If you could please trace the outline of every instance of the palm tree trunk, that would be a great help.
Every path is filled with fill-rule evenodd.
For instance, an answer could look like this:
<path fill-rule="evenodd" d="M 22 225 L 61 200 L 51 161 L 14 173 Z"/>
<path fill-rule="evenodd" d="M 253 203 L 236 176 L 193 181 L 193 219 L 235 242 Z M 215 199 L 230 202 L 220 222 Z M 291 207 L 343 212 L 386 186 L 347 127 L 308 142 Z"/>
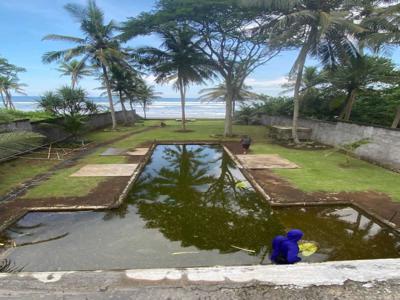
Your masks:
<path fill-rule="evenodd" d="M 345 102 L 346 104 L 341 114 L 343 120 L 348 121 L 349 121 L 352 110 L 352 108 L 354 104 L 356 96 L 356 90 L 354 89 L 349 92 Z"/>
<path fill-rule="evenodd" d="M 71 76 L 71 85 L 72 89 L 76 89 L 75 88 L 77 81 L 75 77 L 76 76 Z"/>
<path fill-rule="evenodd" d="M 123 92 L 119 91 L 119 96 L 122 109 L 123 112 L 124 122 L 125 125 L 128 124 L 128 118 L 126 109 L 122 95 L 122 93 Z"/>
<path fill-rule="evenodd" d="M 16 110 L 16 109 L 12 101 L 12 96 L 9 90 L 5 90 L 6 100 L 6 101 L 8 104 L 8 109 L 15 110 Z"/>
<path fill-rule="evenodd" d="M 225 116 L 224 133 L 224 137 L 229 137 L 233 135 L 232 124 L 232 108 L 233 98 L 233 94 L 231 90 L 230 85 L 227 84 L 227 94 L 225 98 Z"/>
<path fill-rule="evenodd" d="M 300 103 L 300 90 L 302 79 L 304 67 L 306 61 L 307 53 L 307 49 L 303 47 L 299 55 L 297 73 L 295 86 L 294 93 L 294 106 L 293 110 L 292 131 L 292 136 L 293 140 L 296 144 L 300 143 L 297 132 L 298 128 L 298 122 Z"/>
<path fill-rule="evenodd" d="M 0 91 L 0 95 L 2 99 L 4 107 L 7 109 L 8 109 L 8 106 L 6 101 L 5 100 L 4 95 L 2 91 Z"/>
<path fill-rule="evenodd" d="M 399 126 L 400 120 L 400 106 L 398 106 L 397 109 L 396 115 L 391 126 L 391 128 L 397 128 Z"/>
<path fill-rule="evenodd" d="M 108 75 L 107 70 L 104 64 L 102 64 L 102 68 L 105 82 L 108 96 L 110 108 L 111 115 L 112 121 L 112 129 L 115 130 L 117 126 L 114 107 L 111 91 L 111 88 Z"/>
<path fill-rule="evenodd" d="M 185 131 L 186 131 L 186 126 L 185 109 L 185 102 L 186 88 L 184 84 L 183 83 L 182 79 L 179 79 L 179 87 L 181 98 L 181 107 L 182 119 L 181 117 L 182 125 L 182 130 Z"/>
<path fill-rule="evenodd" d="M 146 120 L 147 119 L 146 110 L 146 103 L 143 103 L 143 107 L 144 119 Z"/>

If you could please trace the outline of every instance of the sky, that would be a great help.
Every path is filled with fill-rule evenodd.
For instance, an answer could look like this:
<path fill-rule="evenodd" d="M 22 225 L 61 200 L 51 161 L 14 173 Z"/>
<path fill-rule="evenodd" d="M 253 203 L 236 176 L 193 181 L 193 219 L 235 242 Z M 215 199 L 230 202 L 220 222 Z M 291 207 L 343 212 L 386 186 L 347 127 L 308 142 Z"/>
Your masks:
<path fill-rule="evenodd" d="M 26 68 L 26 72 L 20 75 L 20 80 L 28 85 L 25 90 L 28 96 L 39 96 L 47 91 L 55 89 L 70 83 L 69 77 L 61 77 L 56 63 L 48 64 L 42 64 L 41 57 L 45 52 L 67 48 L 70 44 L 52 41 L 41 41 L 44 36 L 51 33 L 68 35 L 81 37 L 79 26 L 63 8 L 66 3 L 76 3 L 85 4 L 87 0 L 0 0 L 0 56 L 8 59 L 10 63 Z M 297 51 L 288 51 L 282 53 L 266 64 L 255 70 L 248 78 L 246 83 L 252 87 L 254 92 L 262 93 L 275 96 L 280 94 L 282 90 L 281 85 L 287 81 L 286 77 L 296 57 Z M 112 19 L 118 22 L 124 21 L 129 17 L 135 17 L 143 11 L 148 11 L 152 9 L 156 1 L 152 0 L 97 0 L 98 6 L 103 10 L 107 21 Z M 151 46 L 158 47 L 161 42 L 157 36 L 137 37 L 127 43 L 130 47 Z M 154 83 L 154 76 L 149 74 L 145 77 L 149 84 L 154 84 L 157 91 L 161 93 L 161 97 L 178 97 L 178 92 L 173 89 L 171 85 L 158 85 Z M 99 96 L 102 91 L 98 91 L 99 83 L 93 78 L 86 78 L 80 81 L 80 86 L 87 90 L 90 96 Z M 191 86 L 188 92 L 188 97 L 198 97 L 199 90 L 219 84 L 215 81 L 201 86 Z M 393 58 L 396 63 L 400 63 L 400 50 L 393 50 L 389 56 Z M 308 64 L 316 64 L 312 60 Z"/>

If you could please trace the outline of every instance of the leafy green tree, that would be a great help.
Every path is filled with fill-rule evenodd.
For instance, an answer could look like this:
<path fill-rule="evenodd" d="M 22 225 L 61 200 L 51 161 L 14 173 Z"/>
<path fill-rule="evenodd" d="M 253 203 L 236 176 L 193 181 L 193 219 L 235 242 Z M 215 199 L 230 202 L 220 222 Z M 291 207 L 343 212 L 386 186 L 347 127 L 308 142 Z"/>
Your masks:
<path fill-rule="evenodd" d="M 194 41 L 195 33 L 187 27 L 180 28 L 176 27 L 168 28 L 168 27 L 161 31 L 163 42 L 161 46 L 164 50 L 158 48 L 148 47 L 139 49 L 138 52 L 142 57 L 142 61 L 156 74 L 156 83 L 174 82 L 174 87 L 180 92 L 182 119 L 182 129 L 186 130 L 185 104 L 187 88 L 192 83 L 200 84 L 213 76 L 213 66 L 209 59 L 199 49 L 199 41 Z"/>
<path fill-rule="evenodd" d="M 38 106 L 55 117 L 59 117 L 63 118 L 63 125 L 66 131 L 70 133 L 75 137 L 81 132 L 84 126 L 85 115 L 98 112 L 97 105 L 88 99 L 85 90 L 78 88 L 72 88 L 68 86 L 64 86 L 55 92 L 46 92 L 38 101 Z"/>
<path fill-rule="evenodd" d="M 51 34 L 44 37 L 44 40 L 64 41 L 77 44 L 75 47 L 58 51 L 54 51 L 48 52 L 43 55 L 43 62 L 48 63 L 61 60 L 68 61 L 75 57 L 82 57 L 81 63 L 85 63 L 86 61 L 90 60 L 93 66 L 101 70 L 103 79 L 106 86 L 111 114 L 112 120 L 112 127 L 114 130 L 117 126 L 109 76 L 109 70 L 112 64 L 120 64 L 127 68 L 130 66 L 127 63 L 128 58 L 126 53 L 122 51 L 117 37 L 113 34 L 117 28 L 116 24 L 112 21 L 106 24 L 103 13 L 94 0 L 88 0 L 87 6 L 83 6 L 76 4 L 69 4 L 65 5 L 65 9 L 78 21 L 81 30 L 84 36 L 84 38 L 54 34 Z"/>
<path fill-rule="evenodd" d="M 279 51 L 266 47 L 265 42 L 267 34 L 266 30 L 262 31 L 251 30 L 258 21 L 269 22 L 270 18 L 265 16 L 261 10 L 257 8 L 243 9 L 236 0 L 201 0 L 159 0 L 156 10 L 151 13 L 144 13 L 137 18 L 133 18 L 124 24 L 122 38 L 127 39 L 143 34 L 155 32 L 165 24 L 177 22 L 191 28 L 197 35 L 199 48 L 209 59 L 213 61 L 217 72 L 226 85 L 228 93 L 226 99 L 224 135 L 228 136 L 232 135 L 232 112 L 235 99 L 235 89 L 240 90 L 245 80 L 251 72 L 274 57 Z"/>
<path fill-rule="evenodd" d="M 61 62 L 59 68 L 57 69 L 60 73 L 61 71 L 62 76 L 70 76 L 71 78 L 71 85 L 73 89 L 77 85 L 79 80 L 83 78 L 85 76 L 91 76 L 93 73 L 91 69 L 87 66 L 85 62 L 76 60 L 72 60 L 70 61 L 63 61 Z"/>
<path fill-rule="evenodd" d="M 241 109 L 235 114 L 235 118 L 238 122 L 242 124 L 249 125 L 253 116 L 254 116 L 254 111 L 252 107 L 248 105 L 243 105 L 239 108 Z"/>
<path fill-rule="evenodd" d="M 277 15 L 276 21 L 273 25 L 272 29 L 274 37 L 272 38 L 273 42 L 282 47 L 295 47 L 299 49 L 299 53 L 291 70 L 291 75 L 295 75 L 293 120 L 292 133 L 294 142 L 299 143 L 297 133 L 301 94 L 300 94 L 303 77 L 303 72 L 307 57 L 311 55 L 320 59 L 327 65 L 335 65 L 338 59 L 344 60 L 346 55 L 354 56 L 356 51 L 349 38 L 363 31 L 362 27 L 354 23 L 349 11 L 347 11 L 347 1 L 343 0 L 339 1 L 323 0 L 312 1 L 304 0 L 290 0 L 280 1 L 258 0 L 245 1 L 253 5 L 268 9 L 268 14 Z"/>

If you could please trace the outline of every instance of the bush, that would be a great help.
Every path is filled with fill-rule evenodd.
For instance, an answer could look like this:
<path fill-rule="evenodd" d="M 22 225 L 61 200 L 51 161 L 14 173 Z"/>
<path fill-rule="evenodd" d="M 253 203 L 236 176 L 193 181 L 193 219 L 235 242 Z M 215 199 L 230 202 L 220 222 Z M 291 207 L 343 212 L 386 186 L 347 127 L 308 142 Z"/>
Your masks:
<path fill-rule="evenodd" d="M 41 120 L 48 119 L 52 117 L 49 113 L 42 111 L 28 111 L 28 112 L 16 110 L 0 109 L 0 123 L 10 122 L 12 121 L 24 119 L 29 119 L 32 121 L 36 121 Z"/>

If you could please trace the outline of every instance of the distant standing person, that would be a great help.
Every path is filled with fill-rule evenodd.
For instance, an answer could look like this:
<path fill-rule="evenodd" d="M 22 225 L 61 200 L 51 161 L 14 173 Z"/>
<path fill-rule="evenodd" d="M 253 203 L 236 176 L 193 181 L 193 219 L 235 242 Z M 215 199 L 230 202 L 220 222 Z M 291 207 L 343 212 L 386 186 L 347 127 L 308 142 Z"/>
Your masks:
<path fill-rule="evenodd" d="M 242 136 L 242 137 L 240 141 L 240 143 L 243 149 L 243 154 L 247 154 L 248 151 L 250 147 L 252 140 L 250 136 L 246 135 Z"/>

